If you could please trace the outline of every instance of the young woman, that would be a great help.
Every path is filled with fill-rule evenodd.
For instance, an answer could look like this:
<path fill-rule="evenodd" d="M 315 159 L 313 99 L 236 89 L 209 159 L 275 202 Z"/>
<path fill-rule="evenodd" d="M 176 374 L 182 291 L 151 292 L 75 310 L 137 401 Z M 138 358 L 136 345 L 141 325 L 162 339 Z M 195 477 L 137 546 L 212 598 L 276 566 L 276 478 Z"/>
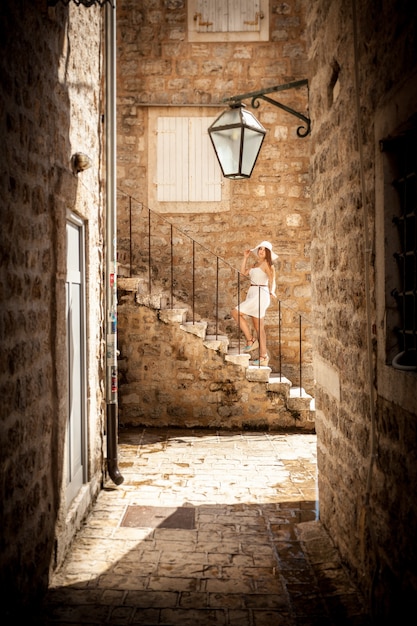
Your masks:
<path fill-rule="evenodd" d="M 245 250 L 240 270 L 241 274 L 250 277 L 251 285 L 247 294 L 246 300 L 232 310 L 231 315 L 239 325 L 247 340 L 247 344 L 244 348 L 243 352 L 250 352 L 259 348 L 259 359 L 252 362 L 256 365 L 267 366 L 269 361 L 266 344 L 266 336 L 264 322 L 265 313 L 270 304 L 270 296 L 276 297 L 275 269 L 272 263 L 279 257 L 272 250 L 272 243 L 264 241 L 253 249 Z M 248 270 L 246 266 L 248 258 L 251 252 L 257 255 L 257 264 Z M 256 332 L 257 337 L 253 337 L 245 316 L 249 316 Z"/>

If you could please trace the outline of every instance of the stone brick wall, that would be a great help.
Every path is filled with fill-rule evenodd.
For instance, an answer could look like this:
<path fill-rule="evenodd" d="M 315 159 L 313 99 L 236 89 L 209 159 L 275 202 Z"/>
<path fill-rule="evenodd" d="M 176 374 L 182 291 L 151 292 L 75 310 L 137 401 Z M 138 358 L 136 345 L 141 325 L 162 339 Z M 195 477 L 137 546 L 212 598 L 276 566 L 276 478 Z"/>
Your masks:
<path fill-rule="evenodd" d="M 155 107 L 198 107 L 216 117 L 225 107 L 221 103 L 224 97 L 274 86 L 307 77 L 304 13 L 305 3 L 298 0 L 285 3 L 269 1 L 269 42 L 189 42 L 187 28 L 187 2 L 135 2 L 131 0 L 120 0 L 118 4 L 118 185 L 118 252 L 122 275 L 147 275 L 148 187 L 153 184 L 149 170 L 149 154 L 154 148 L 155 138 L 149 128 L 149 118 Z M 304 316 L 302 329 L 306 370 L 305 386 L 312 391 L 310 300 L 310 246 L 309 139 L 297 138 L 298 119 L 267 103 L 262 103 L 255 113 L 268 132 L 251 180 L 228 182 L 230 199 L 227 205 L 203 212 L 190 205 L 182 213 L 164 209 L 164 225 L 152 217 L 152 276 L 157 279 L 168 272 L 170 243 L 168 223 L 174 223 L 176 241 L 186 252 L 179 262 L 184 283 L 179 291 L 181 296 L 191 294 L 191 274 L 183 271 L 190 263 L 191 238 L 210 253 L 197 258 L 197 285 L 206 284 L 208 272 L 215 273 L 214 254 L 235 268 L 239 269 L 243 250 L 268 238 L 280 256 L 276 263 L 278 296 L 285 304 L 283 316 L 284 325 L 283 372 L 296 383 L 298 367 L 298 313 Z M 226 331 L 235 332 L 229 309 L 236 305 L 235 282 L 228 280 L 229 274 L 222 274 L 220 286 L 221 300 L 220 317 Z M 278 305 L 268 311 L 266 321 L 271 361 L 275 369 L 278 362 Z M 303 88 L 270 96 L 305 114 L 308 106 L 308 90 Z M 208 305 L 200 314 L 213 321 L 207 310 L 215 304 L 215 290 L 206 295 L 198 294 L 198 305 Z"/>
<path fill-rule="evenodd" d="M 43 0 L 26 3 L 4 0 L 0 8 L 1 84 L 0 130 L 2 139 L 0 259 L 0 338 L 2 347 L 0 443 L 1 509 L 0 584 L 3 592 L 2 613 L 9 624 L 8 608 L 18 610 L 33 603 L 48 582 L 49 568 L 57 564 L 75 531 L 76 509 L 68 518 L 65 504 L 64 447 L 67 418 L 66 280 L 66 212 L 71 209 L 88 222 L 86 247 L 88 263 L 88 366 L 89 460 L 90 500 L 100 483 L 102 466 L 102 314 L 101 308 L 102 246 L 102 200 L 100 194 L 100 158 L 99 119 L 101 100 L 101 43 L 102 13 L 98 10 L 67 8 L 48 9 Z M 71 155 L 78 151 L 86 152 L 92 159 L 93 167 L 78 177 L 73 175 L 70 165 Z"/>
<path fill-rule="evenodd" d="M 312 277 L 315 338 L 314 351 L 316 390 L 320 515 L 345 560 L 368 595 L 378 624 L 393 623 L 403 606 L 415 607 L 417 546 L 413 530 L 417 517 L 416 500 L 410 497 L 417 487 L 417 475 L 411 459 L 416 455 L 416 374 L 395 371 L 385 357 L 384 240 L 384 181 L 380 140 L 417 112 L 416 67 L 416 6 L 410 2 L 376 4 L 370 0 L 363 2 L 317 2 L 309 5 L 307 18 L 310 64 L 310 103 L 313 127 L 312 138 Z M 407 107 L 399 95 L 400 89 L 406 93 Z M 355 71 L 358 75 L 358 93 L 355 86 Z M 356 23 L 357 47 L 353 38 Z M 368 359 L 368 333 L 371 354 Z"/>

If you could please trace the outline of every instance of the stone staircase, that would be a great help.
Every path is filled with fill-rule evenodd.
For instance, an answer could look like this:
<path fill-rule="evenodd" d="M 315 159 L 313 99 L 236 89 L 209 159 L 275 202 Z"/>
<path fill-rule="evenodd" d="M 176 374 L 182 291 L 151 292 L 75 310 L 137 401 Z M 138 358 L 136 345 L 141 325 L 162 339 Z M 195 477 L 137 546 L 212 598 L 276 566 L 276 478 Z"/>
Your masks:
<path fill-rule="evenodd" d="M 200 418 L 191 422 L 185 402 L 187 398 L 183 396 L 182 402 L 188 426 L 214 427 L 225 427 L 225 418 L 229 418 L 226 425 L 231 428 L 261 429 L 306 432 L 315 432 L 315 410 L 313 397 L 270 368 L 251 365 L 249 354 L 239 352 L 238 341 L 222 334 L 214 335 L 209 333 L 209 323 L 203 320 L 188 321 L 189 307 L 177 305 L 173 308 L 167 308 L 167 298 L 162 289 L 155 290 L 149 295 L 145 286 L 136 278 L 118 278 L 119 298 L 119 337 L 122 337 L 120 369 L 128 369 L 123 361 L 128 358 L 125 340 L 124 306 L 129 306 L 133 316 L 135 306 L 138 313 L 141 306 L 155 312 L 155 319 L 149 327 L 149 336 L 162 338 L 168 331 L 166 327 L 170 326 L 169 337 L 161 341 L 183 345 L 183 340 L 177 333 L 186 334 L 189 338 L 184 347 L 179 348 L 183 353 L 187 352 L 187 364 L 190 362 L 188 380 L 197 379 L 194 373 L 197 367 L 200 373 L 198 378 L 207 381 L 206 387 L 218 395 L 215 403 L 207 399 L 207 393 L 196 394 L 193 404 L 196 409 L 200 397 L 206 408 L 200 411 Z M 121 424 L 124 420 L 124 385 L 123 377 L 119 383 L 120 411 Z M 167 381 L 167 395 L 170 387 L 174 396 L 174 386 L 172 381 Z M 132 424 L 132 406 L 125 424 Z M 146 386 L 151 384 L 151 379 L 145 384 L 142 376 L 140 382 L 144 391 Z M 190 383 L 187 387 L 187 395 L 193 392 L 194 385 Z M 164 424 L 160 426 L 187 425 L 182 423 Z M 172 365 L 165 362 L 165 367 L 168 372 Z M 144 411 L 140 410 L 141 420 L 144 421 Z M 179 363 L 182 369 L 185 358 Z M 160 385 L 164 384 L 161 378 Z"/>

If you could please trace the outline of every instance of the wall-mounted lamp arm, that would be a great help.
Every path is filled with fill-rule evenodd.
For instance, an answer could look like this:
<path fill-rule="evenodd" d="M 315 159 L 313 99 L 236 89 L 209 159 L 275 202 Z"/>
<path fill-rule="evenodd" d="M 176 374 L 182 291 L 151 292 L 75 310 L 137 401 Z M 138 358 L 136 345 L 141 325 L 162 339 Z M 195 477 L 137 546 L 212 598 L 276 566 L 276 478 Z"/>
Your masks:
<path fill-rule="evenodd" d="M 297 134 L 299 137 L 303 137 L 307 136 L 310 132 L 311 128 L 311 122 L 309 118 L 302 114 L 289 107 L 270 98 L 264 95 L 262 95 L 253 98 L 251 104 L 252 108 L 258 108 L 260 103 L 256 101 L 261 99 L 266 101 L 280 108 L 304 121 L 306 126 L 299 126 L 297 129 Z"/>
<path fill-rule="evenodd" d="M 303 86 L 308 85 L 308 80 L 306 79 L 301 80 L 257 91 L 230 97 L 222 101 L 226 103 L 240 102 L 244 100 L 250 99 L 252 108 L 257 108 L 260 106 L 259 101 L 261 99 L 269 103 L 282 109 L 300 119 L 304 122 L 306 126 L 301 126 L 297 128 L 297 135 L 300 137 L 305 137 L 310 133 L 311 127 L 311 121 L 308 117 L 297 111 L 267 96 L 266 94 L 297 88 Z"/>

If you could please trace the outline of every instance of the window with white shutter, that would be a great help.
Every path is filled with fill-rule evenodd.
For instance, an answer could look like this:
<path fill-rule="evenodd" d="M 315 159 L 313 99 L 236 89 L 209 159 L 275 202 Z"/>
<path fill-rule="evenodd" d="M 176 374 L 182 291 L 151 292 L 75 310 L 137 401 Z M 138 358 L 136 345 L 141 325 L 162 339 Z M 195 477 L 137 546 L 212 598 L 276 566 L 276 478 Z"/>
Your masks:
<path fill-rule="evenodd" d="M 156 176 L 157 198 L 158 202 L 181 201 L 189 201 L 188 183 L 189 179 L 189 141 L 188 118 L 160 117 L 157 123 L 157 169 Z"/>
<path fill-rule="evenodd" d="M 189 41 L 267 41 L 269 37 L 269 0 L 188 0 L 188 35 Z"/>
<path fill-rule="evenodd" d="M 190 115 L 190 110 L 154 110 L 150 111 L 150 132 L 155 136 L 154 149 L 150 149 L 149 171 L 150 173 L 149 206 L 167 212 L 183 211 L 187 212 L 228 210 L 228 185 L 221 173 L 208 133 L 208 128 L 217 116 Z"/>

